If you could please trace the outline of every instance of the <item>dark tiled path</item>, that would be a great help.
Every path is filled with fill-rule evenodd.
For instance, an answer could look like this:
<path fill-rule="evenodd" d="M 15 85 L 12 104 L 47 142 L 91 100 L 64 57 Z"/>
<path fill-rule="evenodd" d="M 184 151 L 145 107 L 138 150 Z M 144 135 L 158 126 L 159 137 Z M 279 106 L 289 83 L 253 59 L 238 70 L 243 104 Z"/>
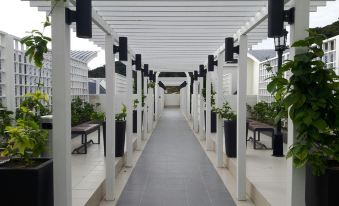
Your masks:
<path fill-rule="evenodd" d="M 201 147 L 179 110 L 170 108 L 165 110 L 157 126 L 134 169 L 122 194 L 118 202 L 117 206 L 233 206 L 235 205 L 230 195 L 226 189 L 216 171 Z"/>

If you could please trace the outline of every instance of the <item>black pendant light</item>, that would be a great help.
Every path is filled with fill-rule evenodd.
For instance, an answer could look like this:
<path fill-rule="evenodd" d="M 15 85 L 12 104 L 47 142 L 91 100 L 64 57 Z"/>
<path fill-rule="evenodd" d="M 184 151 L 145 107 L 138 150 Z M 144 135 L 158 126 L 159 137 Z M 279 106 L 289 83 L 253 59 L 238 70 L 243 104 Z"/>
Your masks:
<path fill-rule="evenodd" d="M 214 71 L 214 66 L 218 66 L 218 61 L 214 61 L 214 55 L 208 55 L 208 71 Z"/>
<path fill-rule="evenodd" d="M 144 64 L 144 68 L 143 73 L 144 71 L 144 76 L 147 77 L 149 76 L 149 65 L 148 64 Z"/>
<path fill-rule="evenodd" d="M 113 45 L 113 52 L 114 54 L 118 52 L 119 52 L 119 61 L 127 61 L 128 59 L 128 41 L 127 37 L 119 37 L 119 46 Z"/>
<path fill-rule="evenodd" d="M 230 37 L 229 38 L 225 38 L 225 62 L 230 63 L 234 63 L 237 61 L 234 58 L 234 53 L 239 54 L 239 46 L 234 47 L 234 38 Z"/>
<path fill-rule="evenodd" d="M 142 58 L 141 54 L 136 54 L 135 56 L 135 60 L 132 60 L 132 65 L 135 65 L 136 70 L 138 71 L 142 70 L 141 66 L 142 68 Z"/>
<path fill-rule="evenodd" d="M 295 8 L 292 8 L 288 10 L 284 10 L 284 0 L 268 0 L 268 36 L 269 38 L 273 38 L 280 37 L 284 35 L 284 22 L 288 22 L 289 24 L 293 24 L 294 22 L 294 18 Z"/>
<path fill-rule="evenodd" d="M 76 22 L 76 36 L 80 38 L 92 38 L 92 1 L 90 0 L 81 0 L 76 1 L 76 11 L 71 10 L 67 7 L 65 12 L 66 18 L 66 22 L 69 26 L 72 22 Z"/>
<path fill-rule="evenodd" d="M 205 72 L 204 65 L 199 65 L 199 77 L 204 77 L 205 76 Z"/>
<path fill-rule="evenodd" d="M 193 77 L 196 82 L 198 79 L 198 75 L 199 77 L 198 73 L 199 72 L 195 70 L 194 73 Z"/>

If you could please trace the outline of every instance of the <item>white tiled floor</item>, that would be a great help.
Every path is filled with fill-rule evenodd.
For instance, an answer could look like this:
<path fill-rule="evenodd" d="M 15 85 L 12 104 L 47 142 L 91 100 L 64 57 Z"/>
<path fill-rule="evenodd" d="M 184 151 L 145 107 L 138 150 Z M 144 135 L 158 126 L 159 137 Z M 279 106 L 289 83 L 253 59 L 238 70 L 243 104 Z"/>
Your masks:
<path fill-rule="evenodd" d="M 100 145 L 96 144 L 90 144 L 88 147 L 88 154 L 72 154 L 72 206 L 84 206 L 94 192 L 105 179 L 104 157 L 103 146 L 103 140 Z M 77 137 L 72 139 L 72 150 L 76 147 L 80 145 L 81 137 Z M 91 134 L 90 133 L 89 138 L 97 142 L 97 132 L 95 132 Z"/>

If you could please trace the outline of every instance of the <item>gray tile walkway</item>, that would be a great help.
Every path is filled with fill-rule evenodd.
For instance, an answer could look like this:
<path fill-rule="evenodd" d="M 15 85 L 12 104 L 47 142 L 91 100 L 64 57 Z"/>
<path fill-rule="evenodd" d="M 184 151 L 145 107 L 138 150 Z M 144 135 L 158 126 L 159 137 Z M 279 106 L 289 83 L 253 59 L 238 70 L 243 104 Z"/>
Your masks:
<path fill-rule="evenodd" d="M 118 202 L 117 206 L 234 206 L 235 204 L 219 176 L 195 137 L 179 110 L 171 108 L 165 110 L 156 128 L 136 165 L 134 170 L 131 175 Z"/>

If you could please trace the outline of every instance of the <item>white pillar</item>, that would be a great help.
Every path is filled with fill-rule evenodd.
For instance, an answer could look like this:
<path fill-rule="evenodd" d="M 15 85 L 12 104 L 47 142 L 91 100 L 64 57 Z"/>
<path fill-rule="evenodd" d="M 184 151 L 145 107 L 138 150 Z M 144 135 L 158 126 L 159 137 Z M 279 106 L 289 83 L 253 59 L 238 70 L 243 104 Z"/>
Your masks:
<path fill-rule="evenodd" d="M 210 151 L 214 148 L 212 148 L 213 144 L 213 140 L 211 138 L 211 72 L 208 71 L 206 75 L 206 128 L 205 134 L 206 132 L 206 149 Z"/>
<path fill-rule="evenodd" d="M 200 102 L 199 113 L 199 135 L 201 140 L 203 140 L 205 139 L 204 126 L 205 123 L 204 118 L 205 103 L 202 95 L 203 83 L 203 77 L 200 77 L 199 80 L 199 98 L 198 96 Z"/>
<path fill-rule="evenodd" d="M 153 100 L 154 96 L 153 89 L 151 88 L 149 88 L 148 95 L 147 94 L 148 99 L 147 97 L 148 107 L 148 124 L 147 122 L 148 128 L 147 126 L 148 133 L 151 133 L 153 126 Z"/>
<path fill-rule="evenodd" d="M 54 193 L 54 206 L 72 206 L 72 200 L 71 155 L 71 117 L 70 72 L 70 28 L 65 22 L 65 5 L 69 3 L 61 1 L 56 2 L 52 0 L 52 5 L 55 5 L 52 15 L 52 63 L 53 73 L 52 77 L 53 99 L 53 169 Z"/>
<path fill-rule="evenodd" d="M 223 120 L 217 116 L 217 131 L 216 144 L 217 164 L 218 167 L 223 167 L 224 163 L 223 156 L 223 141 L 224 137 Z M 224 61 L 222 53 L 221 52 L 218 56 L 217 81 L 216 90 L 217 93 L 216 104 L 217 108 L 221 108 L 223 104 L 223 92 L 222 88 L 223 74 L 223 69 Z"/>
<path fill-rule="evenodd" d="M 191 120 L 190 104 L 190 100 L 191 96 L 190 91 L 190 85 L 191 83 L 189 75 L 187 78 L 186 93 L 187 96 L 186 97 L 187 108 L 186 106 L 187 118 L 189 120 Z"/>
<path fill-rule="evenodd" d="M 298 169 L 293 167 L 292 157 L 287 160 L 287 205 L 292 206 L 305 206 L 305 168 Z M 290 30 L 290 39 L 292 43 L 298 40 L 303 39 L 308 36 L 306 29 L 310 28 L 309 27 L 309 16 L 310 0 L 303 0 L 301 1 L 294 1 L 295 11 L 295 21 L 294 25 L 291 25 Z M 288 122 L 289 127 L 288 132 L 288 144 L 287 149 L 296 142 L 296 137 L 297 135 L 292 121 L 289 117 Z M 294 58 L 295 55 L 300 53 L 305 52 L 305 49 L 298 48 L 298 49 L 292 47 L 290 50 L 290 58 Z"/>
<path fill-rule="evenodd" d="M 194 80 L 193 89 L 192 107 L 193 119 L 193 124 L 194 132 L 197 133 L 199 132 L 198 123 L 198 81 Z"/>
<path fill-rule="evenodd" d="M 8 110 L 14 112 L 13 116 L 15 116 L 16 109 L 16 105 L 15 84 L 15 80 L 14 65 L 15 65 L 13 56 L 14 52 L 14 46 L 13 42 L 14 40 L 12 35 L 8 34 L 5 35 L 4 44 L 5 48 L 4 59 L 4 64 L 5 74 L 7 74 L 1 77 L 3 78 L 5 77 L 4 83 L 5 82 L 5 93 L 6 98 L 6 102 L 4 106 L 6 106 Z"/>
<path fill-rule="evenodd" d="M 139 104 L 137 106 L 137 145 L 138 149 L 140 149 L 141 143 L 141 139 L 142 135 L 141 134 L 142 130 L 141 129 L 142 125 L 141 121 L 142 121 L 142 87 L 142 79 L 141 71 L 137 71 L 137 98 L 139 102 Z"/>
<path fill-rule="evenodd" d="M 126 77 L 128 85 L 127 86 L 127 115 L 126 134 L 126 139 L 127 137 L 126 146 L 127 151 L 126 156 L 126 167 L 130 167 L 132 166 L 133 146 L 132 138 L 133 130 L 132 125 L 133 119 L 132 115 L 133 115 L 132 101 L 133 93 L 133 86 L 132 67 L 132 58 L 130 52 L 128 55 L 128 60 L 126 63 Z"/>
<path fill-rule="evenodd" d="M 247 89 L 246 81 L 241 81 L 247 78 L 247 50 L 248 46 L 247 41 L 247 35 L 241 35 L 239 41 L 240 49 L 239 60 L 239 64 L 237 86 L 237 146 L 237 185 L 236 183 L 237 189 L 237 200 L 246 200 L 246 98 L 247 94 L 246 87 Z"/>
<path fill-rule="evenodd" d="M 106 105 L 105 109 L 106 123 L 106 155 L 105 159 L 106 181 L 106 200 L 113 201 L 115 197 L 114 184 L 115 186 L 115 105 L 114 101 L 115 95 L 115 56 L 113 53 L 113 43 L 114 43 L 112 35 L 106 35 L 105 40 L 105 62 L 106 68 L 105 66 L 106 80 Z"/>

